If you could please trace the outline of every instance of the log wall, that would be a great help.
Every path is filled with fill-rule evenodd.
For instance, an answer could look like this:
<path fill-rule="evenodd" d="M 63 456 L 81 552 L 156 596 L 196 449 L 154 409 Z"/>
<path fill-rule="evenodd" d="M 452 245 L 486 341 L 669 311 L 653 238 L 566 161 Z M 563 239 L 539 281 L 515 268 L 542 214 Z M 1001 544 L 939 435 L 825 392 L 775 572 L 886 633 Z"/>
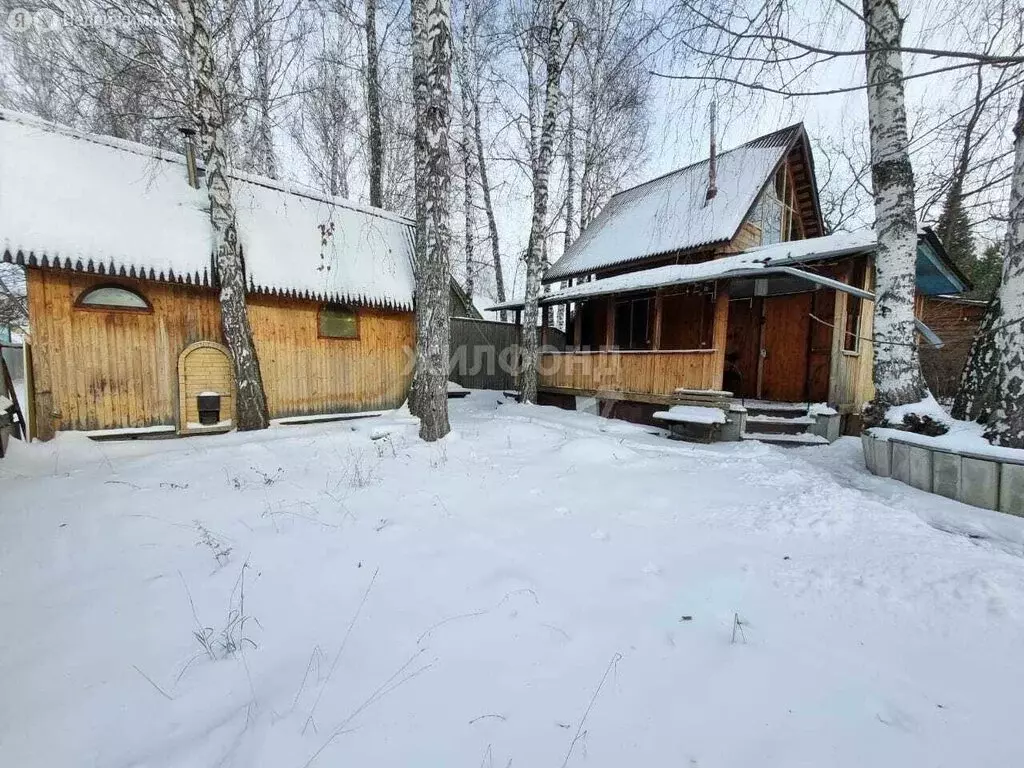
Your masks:
<path fill-rule="evenodd" d="M 57 429 L 86 430 L 179 424 L 177 358 L 187 345 L 204 340 L 223 343 L 216 291 L 180 285 L 101 277 L 62 270 L 28 269 L 27 282 L 33 357 L 33 394 L 37 417 L 35 436 L 48 440 Z M 410 353 L 414 345 L 413 314 L 359 308 L 359 339 L 318 338 L 318 303 L 254 296 L 249 298 L 250 318 L 272 417 L 392 408 L 403 403 L 411 377 Z M 75 300 L 87 287 L 115 283 L 139 292 L 152 304 L 151 312 L 129 312 L 74 307 Z"/>

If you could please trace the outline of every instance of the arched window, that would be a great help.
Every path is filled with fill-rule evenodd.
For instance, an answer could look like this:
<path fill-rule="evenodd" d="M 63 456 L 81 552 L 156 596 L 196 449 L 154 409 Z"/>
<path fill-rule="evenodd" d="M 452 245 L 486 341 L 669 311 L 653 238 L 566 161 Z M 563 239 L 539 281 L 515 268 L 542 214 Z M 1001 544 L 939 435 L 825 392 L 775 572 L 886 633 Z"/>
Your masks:
<path fill-rule="evenodd" d="M 88 289 L 81 294 L 75 305 L 84 308 L 105 309 L 127 311 L 150 311 L 151 307 L 148 301 L 140 294 L 127 288 L 116 285 L 104 285 Z"/>
<path fill-rule="evenodd" d="M 318 323 L 318 335 L 322 338 L 357 339 L 359 335 L 358 315 L 354 309 L 338 306 L 325 306 L 320 308 Z"/>

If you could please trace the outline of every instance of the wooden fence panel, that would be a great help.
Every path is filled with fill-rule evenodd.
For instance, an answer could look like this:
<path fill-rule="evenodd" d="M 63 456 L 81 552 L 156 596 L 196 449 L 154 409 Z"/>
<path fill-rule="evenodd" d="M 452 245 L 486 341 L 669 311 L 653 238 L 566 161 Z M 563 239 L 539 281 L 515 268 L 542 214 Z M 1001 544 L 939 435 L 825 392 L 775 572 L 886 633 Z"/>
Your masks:
<path fill-rule="evenodd" d="M 450 379 L 467 388 L 502 390 L 513 390 L 517 387 L 515 372 L 518 367 L 519 325 L 471 318 L 451 317 L 450 352 L 451 356 Z M 565 334 L 557 328 L 547 327 L 541 348 L 559 350 L 565 350 Z"/>

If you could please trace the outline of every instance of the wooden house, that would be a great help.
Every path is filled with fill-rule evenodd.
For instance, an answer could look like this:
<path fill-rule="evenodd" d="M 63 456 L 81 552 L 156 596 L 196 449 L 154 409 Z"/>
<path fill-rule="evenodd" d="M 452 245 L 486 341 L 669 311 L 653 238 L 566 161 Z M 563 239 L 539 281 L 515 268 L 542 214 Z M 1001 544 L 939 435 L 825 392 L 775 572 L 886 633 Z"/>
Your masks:
<path fill-rule="evenodd" d="M 921 318 L 943 341 L 942 347 L 925 346 L 921 348 L 922 371 L 931 390 L 937 398 L 951 398 L 955 396 L 971 345 L 981 323 L 988 305 L 988 301 L 952 295 L 919 296 L 918 314 Z"/>
<path fill-rule="evenodd" d="M 872 396 L 872 303 L 874 236 L 872 232 L 826 234 L 821 211 L 810 144 L 802 124 L 793 125 L 617 194 L 542 278 L 549 291 L 540 298 L 545 326 L 549 324 L 551 306 L 566 305 L 568 349 L 544 351 L 538 364 L 541 401 L 572 407 L 596 399 L 604 412 L 646 422 L 654 412 L 698 392 L 765 407 L 760 417 L 766 424 L 777 419 L 769 404 L 828 403 L 845 416 L 855 416 Z M 918 290 L 921 295 L 957 294 L 968 285 L 929 230 L 920 236 L 917 262 Z"/>
<path fill-rule="evenodd" d="M 190 433 L 231 428 L 235 393 L 233 370 L 222 336 L 206 193 L 189 185 L 184 156 L 128 142 L 81 133 L 5 111 L 0 114 L 0 248 L 3 260 L 26 268 L 30 333 L 27 408 L 34 437 L 49 439 L 58 430 L 116 430 Z M 248 293 L 248 311 L 272 418 L 302 417 L 395 408 L 406 399 L 414 343 L 412 243 L 412 221 L 396 215 L 241 172 L 231 178 Z"/>

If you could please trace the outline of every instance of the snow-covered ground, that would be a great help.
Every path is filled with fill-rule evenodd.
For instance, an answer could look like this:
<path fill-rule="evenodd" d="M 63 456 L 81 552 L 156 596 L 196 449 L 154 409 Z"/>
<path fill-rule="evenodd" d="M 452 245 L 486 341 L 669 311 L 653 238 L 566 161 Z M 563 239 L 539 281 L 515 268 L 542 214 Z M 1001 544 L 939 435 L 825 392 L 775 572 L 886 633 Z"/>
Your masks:
<path fill-rule="evenodd" d="M 1024 764 L 1020 727 L 1024 682 L 1024 521 L 967 507 L 865 473 L 856 439 L 821 448 L 781 450 L 757 444 L 697 446 L 671 442 L 636 426 L 552 409 L 500 404 L 500 394 L 476 392 L 452 404 L 454 433 L 438 445 L 420 443 L 412 420 L 401 415 L 181 440 L 97 443 L 69 434 L 48 445 L 14 445 L 0 476 L 0 766 L 498 766 L 1007 766 Z"/>

